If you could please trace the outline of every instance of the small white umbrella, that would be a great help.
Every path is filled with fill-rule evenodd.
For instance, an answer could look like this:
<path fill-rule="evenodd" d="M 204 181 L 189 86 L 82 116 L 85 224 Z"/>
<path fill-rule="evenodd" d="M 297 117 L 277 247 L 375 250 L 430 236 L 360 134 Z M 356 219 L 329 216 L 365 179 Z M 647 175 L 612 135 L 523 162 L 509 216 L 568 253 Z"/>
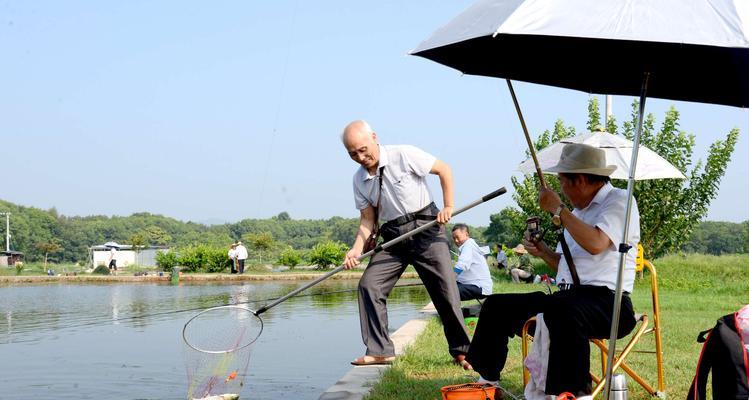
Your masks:
<path fill-rule="evenodd" d="M 628 180 L 633 147 L 633 142 L 623 137 L 605 132 L 592 132 L 572 137 L 566 138 L 545 148 L 537 153 L 537 157 L 542 170 L 545 170 L 557 164 L 559 160 L 564 146 L 569 143 L 580 143 L 603 149 L 606 154 L 606 164 L 618 167 L 611 176 L 612 179 Z M 640 146 L 634 180 L 663 179 L 673 178 L 678 179 L 686 179 L 682 172 L 655 152 L 644 146 Z M 518 169 L 525 174 L 533 174 L 536 170 L 532 157 L 519 164 Z"/>

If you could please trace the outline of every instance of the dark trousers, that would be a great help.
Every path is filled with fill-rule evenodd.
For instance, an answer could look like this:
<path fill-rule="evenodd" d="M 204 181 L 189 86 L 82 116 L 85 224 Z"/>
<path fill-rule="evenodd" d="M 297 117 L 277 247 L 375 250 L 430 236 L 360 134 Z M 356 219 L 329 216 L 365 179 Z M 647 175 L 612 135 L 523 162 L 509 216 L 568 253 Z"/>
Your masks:
<path fill-rule="evenodd" d="M 231 274 L 236 274 L 237 272 L 237 261 L 236 259 L 232 259 L 231 268 Z"/>
<path fill-rule="evenodd" d="M 370 261 L 359 282 L 359 307 L 362 338 L 367 349 L 366 354 L 372 356 L 391 356 L 395 354 L 394 346 L 388 334 L 387 299 L 390 292 L 407 266 L 413 265 L 424 284 L 441 319 L 451 355 L 466 354 L 470 341 L 464 325 L 457 287 L 452 269 L 447 240 L 441 225 L 435 226 L 396 245 L 375 254 Z M 416 220 L 397 226 L 382 225 L 381 231 L 385 242 L 426 223 L 426 220 Z"/>
<path fill-rule="evenodd" d="M 544 312 L 544 320 L 549 330 L 550 344 L 546 387 L 545 393 L 555 395 L 566 391 L 573 393 L 591 393 L 591 384 L 589 358 L 590 350 L 588 340 L 592 338 L 609 338 L 614 298 L 614 292 L 605 287 L 591 286 L 580 286 L 550 295 L 539 292 L 520 294 L 497 294 L 488 297 L 484 303 L 470 349 L 466 358 L 481 376 L 489 380 L 498 380 L 506 362 L 508 339 L 515 335 L 521 336 L 522 327 L 528 318 Z M 618 333 L 619 338 L 626 336 L 634 327 L 636 323 L 630 298 L 625 295 L 622 300 Z"/>
<path fill-rule="evenodd" d="M 475 285 L 465 284 L 458 282 L 457 285 L 458 287 L 460 300 L 463 301 L 475 299 L 480 299 L 484 297 L 482 293 L 482 289 L 478 286 Z"/>
<path fill-rule="evenodd" d="M 244 273 L 245 259 L 238 259 L 238 270 L 239 274 L 243 274 Z"/>

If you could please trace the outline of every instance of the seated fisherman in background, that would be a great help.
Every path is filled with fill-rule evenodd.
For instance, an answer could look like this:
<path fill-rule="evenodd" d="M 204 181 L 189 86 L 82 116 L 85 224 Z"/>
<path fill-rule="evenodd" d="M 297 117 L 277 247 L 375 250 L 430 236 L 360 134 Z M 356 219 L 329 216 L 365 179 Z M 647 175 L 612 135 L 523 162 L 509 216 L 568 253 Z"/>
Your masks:
<path fill-rule="evenodd" d="M 527 251 L 523 245 L 524 244 L 519 244 L 511 250 L 515 256 L 510 268 L 510 274 L 514 283 L 519 283 L 522 281 L 526 283 L 532 282 L 534 277 L 534 269 Z"/>
<path fill-rule="evenodd" d="M 455 243 L 459 248 L 460 253 L 454 269 L 457 274 L 457 283 L 461 301 L 482 298 L 491 294 L 493 289 L 493 284 L 484 252 L 470 236 L 470 232 L 467 225 L 460 223 L 452 227 L 452 237 Z"/>
<path fill-rule="evenodd" d="M 560 290 L 550 295 L 540 292 L 517 294 L 496 294 L 488 297 L 483 304 L 481 314 L 466 361 L 481 375 L 480 381 L 497 383 L 506 360 L 508 338 L 519 334 L 526 320 L 542 312 L 549 332 L 550 343 L 545 393 L 551 395 L 569 392 L 579 397 L 590 394 L 592 390 L 589 369 L 589 338 L 609 338 L 620 254 L 617 249 L 625 241 L 622 237 L 627 201 L 627 191 L 611 186 L 609 177 L 616 167 L 606 165 L 604 150 L 581 144 L 568 144 L 564 147 L 558 164 L 544 172 L 558 173 L 563 194 L 574 205 L 574 210 L 566 209 L 557 193 L 547 188 L 540 188 L 539 204 L 542 210 L 552 213 L 561 220 L 572 261 L 579 277 L 579 284 L 574 283 L 573 275 L 560 246 L 553 251 L 543 241 L 532 243 L 525 239 L 524 244 L 529 253 L 543 259 L 557 274 L 557 280 Z M 633 247 L 628 250 L 624 269 L 623 288 L 618 335 L 620 339 L 632 330 L 636 323 L 629 294 L 633 288 L 635 269 L 636 246 L 640 237 L 639 214 L 637 207 L 633 202 L 627 244 Z"/>

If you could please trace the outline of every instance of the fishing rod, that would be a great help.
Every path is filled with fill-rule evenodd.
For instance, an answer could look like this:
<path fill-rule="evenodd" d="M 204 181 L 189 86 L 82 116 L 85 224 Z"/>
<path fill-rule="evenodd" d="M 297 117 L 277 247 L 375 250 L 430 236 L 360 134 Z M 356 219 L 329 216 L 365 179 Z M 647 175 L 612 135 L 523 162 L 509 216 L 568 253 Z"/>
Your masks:
<path fill-rule="evenodd" d="M 259 317 L 262 313 L 313 286 L 344 270 L 346 265 L 342 265 L 309 283 L 266 305 L 254 312 L 255 315 Z M 426 230 L 438 223 L 435 219 L 426 224 L 384 243 L 377 246 L 373 249 L 357 257 L 357 260 L 360 261 L 394 245 Z M 506 188 L 502 187 L 490 193 L 455 211 L 452 215 L 455 216 L 472 208 L 506 193 Z"/>
<path fill-rule="evenodd" d="M 255 343 L 262 333 L 264 324 L 261 315 L 273 307 L 344 270 L 344 264 L 309 283 L 302 286 L 254 311 L 246 307 L 234 306 L 215 307 L 203 310 L 186 322 L 182 331 L 182 336 L 185 344 L 197 352 L 205 354 L 228 354 L 247 347 Z M 438 223 L 436 219 L 387 242 L 378 245 L 373 249 L 357 257 L 358 262 L 362 260 L 433 227 Z M 455 211 L 454 216 L 485 202 L 506 193 L 506 189 L 502 187 Z M 215 337 L 232 337 L 226 332 L 236 332 L 232 340 L 225 340 L 221 343 L 217 343 Z"/>

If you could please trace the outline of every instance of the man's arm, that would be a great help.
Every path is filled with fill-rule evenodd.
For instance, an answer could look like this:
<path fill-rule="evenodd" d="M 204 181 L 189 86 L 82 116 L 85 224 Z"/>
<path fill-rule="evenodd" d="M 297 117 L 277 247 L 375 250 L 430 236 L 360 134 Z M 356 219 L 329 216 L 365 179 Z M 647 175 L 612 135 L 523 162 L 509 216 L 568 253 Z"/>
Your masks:
<path fill-rule="evenodd" d="M 559 262 L 561 258 L 561 254 L 556 252 L 549 248 L 545 242 L 539 242 L 535 243 L 528 240 L 524 238 L 523 244 L 528 253 L 532 255 L 541 258 L 555 273 L 558 269 Z"/>
<path fill-rule="evenodd" d="M 595 226 L 587 224 L 570 212 L 565 206 L 560 214 L 561 221 L 564 227 L 570 234 L 577 244 L 584 248 L 590 254 L 595 255 L 604 251 L 612 245 L 610 238 L 605 233 Z M 541 188 L 540 193 L 540 207 L 544 210 L 553 213 L 563 204 L 557 193 L 547 188 Z"/>
<path fill-rule="evenodd" d="M 374 207 L 370 206 L 360 211 L 360 224 L 354 242 L 350 251 L 346 255 L 344 262 L 345 269 L 350 269 L 359 264 L 358 258 L 362 253 L 365 241 L 369 237 L 376 222 L 375 219 L 375 214 Z"/>
<path fill-rule="evenodd" d="M 471 265 L 471 250 L 466 245 L 461 251 L 458 257 L 458 259 L 454 267 L 454 271 L 458 274 L 460 274 L 465 271 L 469 270 Z"/>
<path fill-rule="evenodd" d="M 437 219 L 438 223 L 443 224 L 447 223 L 452 216 L 454 205 L 453 182 L 453 177 L 451 169 L 448 164 L 438 159 L 434 163 L 430 172 L 430 173 L 438 176 L 439 177 L 443 195 L 443 203 L 444 207 L 438 214 Z"/>

